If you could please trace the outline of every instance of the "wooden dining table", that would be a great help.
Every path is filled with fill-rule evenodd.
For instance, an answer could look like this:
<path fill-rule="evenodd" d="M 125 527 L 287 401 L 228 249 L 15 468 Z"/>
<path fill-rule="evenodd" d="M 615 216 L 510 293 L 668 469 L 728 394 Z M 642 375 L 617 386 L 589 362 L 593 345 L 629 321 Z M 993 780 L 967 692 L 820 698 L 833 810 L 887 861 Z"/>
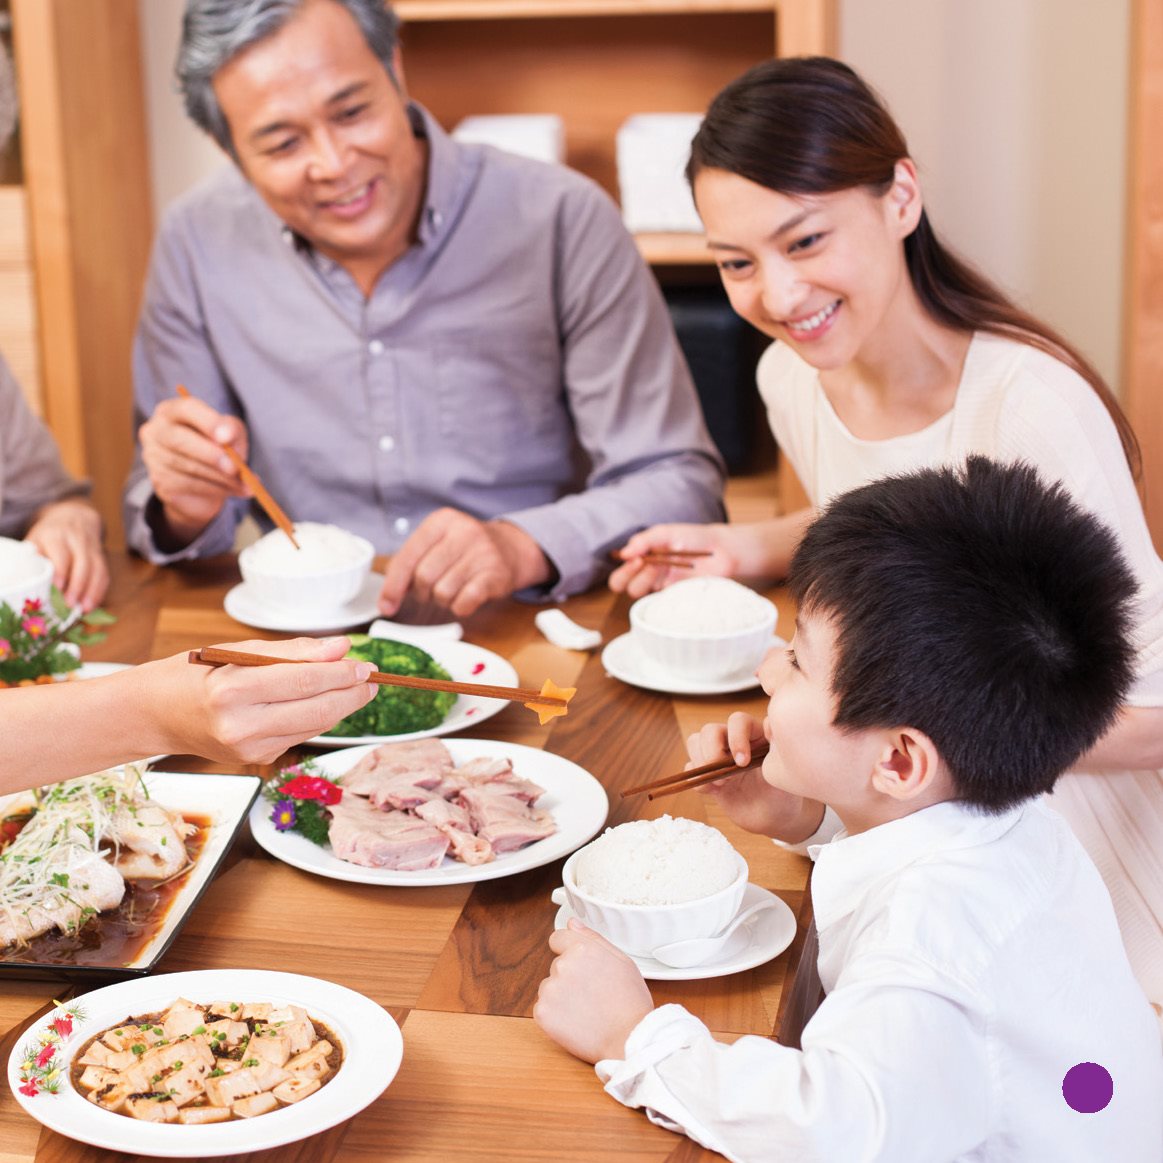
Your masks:
<path fill-rule="evenodd" d="M 531 1017 L 540 981 L 547 975 L 562 860 L 500 879 L 437 887 L 389 887 L 324 879 L 281 862 L 260 849 L 244 826 L 220 872 L 157 967 L 158 972 L 227 968 L 290 971 L 322 978 L 361 992 L 389 1012 L 402 1029 L 404 1048 L 401 1070 L 380 1097 L 355 1117 L 305 1140 L 238 1158 L 318 1161 L 619 1160 L 635 1163 L 681 1163 L 721 1157 L 657 1126 L 605 1095 L 592 1067 L 568 1055 L 541 1032 Z M 807 929 L 809 860 L 733 826 L 710 797 L 693 790 L 650 802 L 644 795 L 622 799 L 619 790 L 683 768 L 687 734 L 740 708 L 761 717 L 765 703 L 759 688 L 723 696 L 681 697 L 630 686 L 606 674 L 598 652 L 575 652 L 551 645 L 533 625 L 537 607 L 512 600 L 491 603 L 464 623 L 465 639 L 510 659 L 523 686 L 539 686 L 545 678 L 579 688 L 567 715 L 540 727 L 536 716 L 515 702 L 464 734 L 539 748 L 570 759 L 597 777 L 609 794 L 608 826 L 667 813 L 703 820 L 722 830 L 750 863 L 750 881 L 779 895 L 800 919 L 791 948 L 764 965 L 723 977 L 650 983 L 654 1001 L 683 1004 L 724 1041 L 755 1034 L 795 1044 L 810 997 L 809 973 L 797 975 Z M 209 644 L 286 636 L 245 627 L 226 614 L 222 599 L 240 579 L 233 555 L 167 568 L 116 554 L 106 608 L 118 618 L 104 642 L 83 651 L 88 660 L 136 663 Z M 58 1136 L 25 1114 L 5 1086 L 0 1094 L 0 1163 L 58 1163 L 131 1158 Z M 0 977 L 0 1044 L 4 1062 L 30 1023 L 65 998 L 90 987 Z M 599 630 L 605 643 L 628 629 L 628 602 L 603 588 L 567 600 L 562 609 L 577 622 Z M 269 775 L 279 767 L 224 766 L 189 756 L 170 756 L 155 766 L 180 772 L 237 771 Z M 790 598 L 779 587 L 771 591 L 785 632 L 794 620 Z"/>

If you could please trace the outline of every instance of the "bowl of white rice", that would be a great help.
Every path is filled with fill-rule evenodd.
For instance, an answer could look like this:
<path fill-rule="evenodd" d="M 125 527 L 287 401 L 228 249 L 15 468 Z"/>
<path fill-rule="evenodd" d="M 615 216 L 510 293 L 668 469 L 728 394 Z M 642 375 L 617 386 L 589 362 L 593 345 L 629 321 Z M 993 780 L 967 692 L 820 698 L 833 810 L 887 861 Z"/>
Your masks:
<path fill-rule="evenodd" d="M 47 602 L 54 573 L 54 567 L 51 561 L 39 553 L 35 546 L 29 542 L 0 537 L 0 602 L 6 603 L 18 614 L 22 609 L 25 601 L 32 600 Z"/>
<path fill-rule="evenodd" d="M 748 587 L 730 579 L 719 577 L 688 578 L 640 599 L 630 607 L 631 635 L 636 646 L 649 661 L 683 678 L 709 682 L 730 679 L 755 670 L 772 644 L 778 610 L 770 601 Z"/>
<path fill-rule="evenodd" d="M 564 899 L 582 921 L 629 954 L 647 956 L 657 947 L 674 941 L 713 935 L 726 926 L 739 909 L 748 881 L 748 864 L 720 831 L 698 821 L 665 815 L 657 819 L 632 821 L 609 829 L 572 855 L 563 867 Z"/>
<path fill-rule="evenodd" d="M 256 599 L 269 605 L 298 612 L 329 612 L 343 606 L 358 594 L 369 572 L 374 555 L 374 547 L 368 540 L 335 525 L 312 522 L 297 522 L 294 527 L 298 550 L 283 530 L 275 529 L 242 550 L 239 555 L 239 565 L 244 581 Z"/>

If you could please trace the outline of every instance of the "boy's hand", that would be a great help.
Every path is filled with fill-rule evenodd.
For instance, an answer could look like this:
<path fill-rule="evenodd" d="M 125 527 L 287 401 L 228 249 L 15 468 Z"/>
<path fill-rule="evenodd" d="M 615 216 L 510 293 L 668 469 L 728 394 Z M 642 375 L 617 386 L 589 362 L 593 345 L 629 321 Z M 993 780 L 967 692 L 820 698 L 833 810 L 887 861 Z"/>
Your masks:
<path fill-rule="evenodd" d="M 592 1064 L 604 1058 L 622 1058 L 626 1040 L 634 1028 L 654 1007 L 648 987 L 632 959 L 574 917 L 566 928 L 552 933 L 549 944 L 556 956 L 548 977 L 541 982 L 532 1017 L 549 1036 L 574 1055 Z"/>
<path fill-rule="evenodd" d="M 823 805 L 784 791 L 768 782 L 757 765 L 754 769 L 701 786 L 698 790 L 716 799 L 731 820 L 744 829 L 789 843 L 799 843 L 815 831 L 823 814 Z M 734 712 L 725 724 L 708 724 L 686 741 L 691 767 L 715 761 L 731 759 L 741 767 L 750 761 L 756 745 L 765 739 L 763 725 L 746 713 Z"/>

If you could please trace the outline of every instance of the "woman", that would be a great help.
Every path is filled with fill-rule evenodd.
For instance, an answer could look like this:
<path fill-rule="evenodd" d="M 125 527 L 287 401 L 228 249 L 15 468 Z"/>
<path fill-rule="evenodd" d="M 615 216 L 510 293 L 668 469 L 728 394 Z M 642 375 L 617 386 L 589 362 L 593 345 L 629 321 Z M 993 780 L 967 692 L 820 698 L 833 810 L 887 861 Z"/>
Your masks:
<path fill-rule="evenodd" d="M 1155 554 L 1135 486 L 1139 453 L 1129 426 L 1099 374 L 1069 344 L 941 246 L 927 218 L 914 166 L 902 134 L 878 99 L 848 66 L 822 57 L 767 61 L 732 83 L 715 99 L 693 143 L 688 176 L 733 309 L 775 340 L 759 363 L 758 382 L 779 447 L 795 468 L 813 506 L 876 477 L 925 465 L 960 462 L 971 452 L 1032 463 L 1115 529 L 1140 585 L 1137 681 L 1117 726 L 1079 764 L 1085 771 L 1061 779 L 1052 802 L 1069 818 L 1108 882 L 1135 971 L 1153 1003 L 1163 1004 L 1163 738 L 1163 566 Z M 711 550 L 695 572 L 780 577 L 812 513 L 806 510 L 757 525 L 658 526 L 632 538 L 610 585 L 636 596 L 687 575 L 642 564 L 641 554 L 658 548 Z M 725 749 L 748 752 L 751 731 L 740 715 L 729 735 L 721 726 L 692 741 L 693 754 L 710 759 Z"/>

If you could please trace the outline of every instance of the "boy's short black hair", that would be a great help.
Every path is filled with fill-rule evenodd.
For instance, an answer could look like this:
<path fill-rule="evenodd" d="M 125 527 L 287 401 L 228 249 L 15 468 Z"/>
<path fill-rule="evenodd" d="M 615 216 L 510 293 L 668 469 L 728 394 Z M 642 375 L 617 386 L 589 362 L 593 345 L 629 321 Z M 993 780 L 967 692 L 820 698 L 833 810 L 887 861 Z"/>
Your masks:
<path fill-rule="evenodd" d="M 1110 530 L 1074 502 L 1060 485 L 1045 484 L 1029 464 L 1005 466 L 976 455 L 961 468 L 928 469 L 877 481 L 836 498 L 809 529 L 791 564 L 790 588 L 803 610 L 833 618 L 837 628 L 837 654 L 832 682 L 838 704 L 835 725 L 845 728 L 912 726 L 928 735 L 942 754 L 963 800 L 997 812 L 1053 787 L 1056 778 L 1111 726 L 1133 675 L 1133 652 L 1129 639 L 1135 583 Z"/>

